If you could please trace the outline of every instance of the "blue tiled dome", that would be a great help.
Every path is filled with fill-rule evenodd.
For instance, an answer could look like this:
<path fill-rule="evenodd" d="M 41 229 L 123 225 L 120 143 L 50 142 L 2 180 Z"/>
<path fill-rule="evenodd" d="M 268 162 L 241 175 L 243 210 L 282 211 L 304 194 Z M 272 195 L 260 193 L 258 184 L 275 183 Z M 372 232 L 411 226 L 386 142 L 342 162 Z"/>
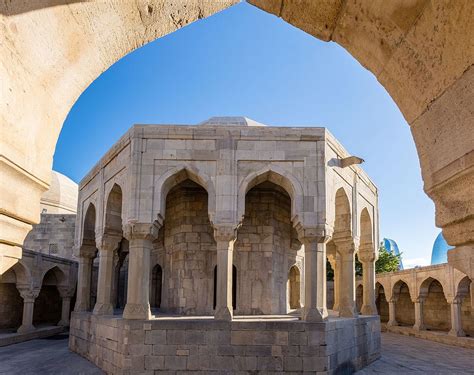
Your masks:
<path fill-rule="evenodd" d="M 452 249 L 452 247 L 448 245 L 441 232 L 437 237 L 434 243 L 432 251 L 431 261 L 431 265 L 439 264 L 443 263 L 447 263 L 447 251 L 451 249 Z"/>
<path fill-rule="evenodd" d="M 383 240 L 383 244 L 386 250 L 397 255 L 400 255 L 400 252 L 397 244 L 394 240 L 385 238 Z M 403 270 L 403 265 L 401 257 L 400 259 L 399 270 Z"/>

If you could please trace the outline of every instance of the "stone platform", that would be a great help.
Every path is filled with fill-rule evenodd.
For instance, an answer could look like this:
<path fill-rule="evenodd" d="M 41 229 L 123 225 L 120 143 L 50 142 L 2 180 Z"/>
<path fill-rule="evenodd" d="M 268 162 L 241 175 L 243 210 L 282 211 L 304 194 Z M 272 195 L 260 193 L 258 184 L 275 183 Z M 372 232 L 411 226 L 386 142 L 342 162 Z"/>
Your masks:
<path fill-rule="evenodd" d="M 341 370 L 358 370 L 380 357 L 380 324 L 378 316 L 361 316 L 357 318 L 330 318 L 325 323 L 307 323 L 290 316 L 261 316 L 235 317 L 232 322 L 219 322 L 210 317 L 177 317 L 165 316 L 145 321 L 127 320 L 119 316 L 96 316 L 89 313 L 74 312 L 71 321 L 69 346 L 71 350 L 85 357 L 109 374 L 153 374 L 162 371 L 169 373 L 253 373 L 308 372 L 326 374 L 336 373 Z"/>

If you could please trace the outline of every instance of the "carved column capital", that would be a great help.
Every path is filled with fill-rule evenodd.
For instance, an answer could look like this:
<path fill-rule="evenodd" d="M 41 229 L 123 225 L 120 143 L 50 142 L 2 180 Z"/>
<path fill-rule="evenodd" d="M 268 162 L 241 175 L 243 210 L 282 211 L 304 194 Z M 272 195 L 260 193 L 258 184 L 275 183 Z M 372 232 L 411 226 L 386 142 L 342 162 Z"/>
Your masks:
<path fill-rule="evenodd" d="M 124 237 L 128 240 L 140 239 L 154 241 L 158 236 L 158 232 L 160 227 L 158 222 L 150 223 L 145 223 L 131 222 L 124 225 L 123 228 Z"/>
<path fill-rule="evenodd" d="M 358 244 L 359 246 L 358 238 L 356 238 L 349 236 L 345 236 L 343 237 L 335 235 L 333 238 L 334 244 L 335 242 L 337 253 L 338 251 L 341 255 L 352 254 L 353 254 L 358 251 Z"/>
<path fill-rule="evenodd" d="M 100 236 L 96 238 L 96 246 L 99 251 L 108 251 L 112 252 L 118 248 L 122 237 L 117 235 L 103 234 L 105 235 Z"/>
<path fill-rule="evenodd" d="M 375 253 L 374 252 L 370 252 L 359 248 L 358 257 L 361 262 L 374 262 L 376 259 Z"/>
<path fill-rule="evenodd" d="M 332 233 L 332 229 L 329 225 L 313 226 L 307 226 L 297 225 L 295 228 L 297 232 L 299 241 L 303 243 L 308 241 L 320 243 L 327 243 L 331 239 Z"/>
<path fill-rule="evenodd" d="M 213 225 L 214 233 L 214 238 L 218 243 L 219 241 L 226 242 L 235 242 L 235 241 L 237 237 L 237 228 L 238 226 L 234 224 L 215 224 Z"/>
<path fill-rule="evenodd" d="M 57 288 L 61 298 L 72 298 L 74 294 L 75 290 L 75 287 L 65 286 L 58 286 Z"/>
<path fill-rule="evenodd" d="M 19 292 L 25 303 L 34 303 L 35 300 L 38 296 L 40 292 L 40 289 L 28 287 L 24 287 L 21 286 L 17 287 L 17 288 Z"/>
<path fill-rule="evenodd" d="M 83 243 L 83 245 L 74 249 L 74 254 L 79 258 L 88 258 L 92 259 L 95 258 L 97 250 L 95 244 L 91 245 L 92 244 L 88 244 L 84 245 Z"/>

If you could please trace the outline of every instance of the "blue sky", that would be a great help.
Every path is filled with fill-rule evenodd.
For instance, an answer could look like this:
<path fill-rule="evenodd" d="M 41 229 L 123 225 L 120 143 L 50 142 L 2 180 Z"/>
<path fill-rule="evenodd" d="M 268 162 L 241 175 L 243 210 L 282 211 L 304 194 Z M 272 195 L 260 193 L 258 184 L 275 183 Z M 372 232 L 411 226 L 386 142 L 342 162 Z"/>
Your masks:
<path fill-rule="evenodd" d="M 73 107 L 66 120 L 58 142 L 54 159 L 54 169 L 78 182 L 113 144 L 135 123 L 164 123 L 195 124 L 213 116 L 246 116 L 268 125 L 291 126 L 325 126 L 338 138 L 348 151 L 365 159 L 364 168 L 379 188 L 381 237 L 393 238 L 402 250 L 405 265 L 423 265 L 429 263 L 433 242 L 439 231 L 434 225 L 434 204 L 423 192 L 419 163 L 409 127 L 392 99 L 374 77 L 343 49 L 334 43 L 324 43 L 280 20 L 245 3 L 240 4 L 206 19 L 194 23 L 135 51 L 116 63 L 89 86 Z"/>

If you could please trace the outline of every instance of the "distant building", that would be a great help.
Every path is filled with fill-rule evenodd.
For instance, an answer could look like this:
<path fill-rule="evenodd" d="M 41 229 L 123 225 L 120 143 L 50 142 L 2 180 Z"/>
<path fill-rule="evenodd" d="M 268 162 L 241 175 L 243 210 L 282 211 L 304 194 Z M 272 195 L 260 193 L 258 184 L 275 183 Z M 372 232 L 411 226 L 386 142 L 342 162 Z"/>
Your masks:
<path fill-rule="evenodd" d="M 447 254 L 448 250 L 452 249 L 454 247 L 449 246 L 444 238 L 442 234 L 442 232 L 440 232 L 438 236 L 437 236 L 433 245 L 431 259 L 431 265 L 441 264 L 443 263 L 447 263 Z"/>
<path fill-rule="evenodd" d="M 386 250 L 397 255 L 400 255 L 400 252 L 397 244 L 394 240 L 390 239 L 384 238 L 382 242 Z M 403 270 L 404 269 L 401 257 L 400 259 L 399 270 Z"/>

